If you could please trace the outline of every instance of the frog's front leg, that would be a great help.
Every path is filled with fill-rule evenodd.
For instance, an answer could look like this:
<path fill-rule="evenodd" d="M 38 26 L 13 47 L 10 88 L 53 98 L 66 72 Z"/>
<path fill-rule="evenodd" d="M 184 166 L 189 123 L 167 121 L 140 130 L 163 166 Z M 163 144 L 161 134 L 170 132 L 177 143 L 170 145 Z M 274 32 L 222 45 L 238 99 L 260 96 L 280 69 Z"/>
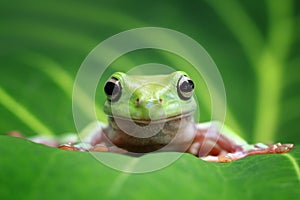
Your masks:
<path fill-rule="evenodd" d="M 90 151 L 97 147 L 99 151 L 107 151 L 108 149 L 107 145 L 105 141 L 104 133 L 105 127 L 103 124 L 96 122 L 89 124 L 87 127 L 82 130 L 80 134 L 78 134 L 77 139 L 76 141 L 69 142 L 65 143 L 61 143 L 58 148 L 65 150 L 76 151 Z"/>
<path fill-rule="evenodd" d="M 226 127 L 221 128 L 221 124 L 217 122 L 210 122 L 206 123 L 196 124 L 196 135 L 193 142 L 188 151 L 204 160 L 208 161 L 217 162 L 228 162 L 242 158 L 248 156 L 258 154 L 272 154 L 285 153 L 293 148 L 293 144 L 283 144 L 279 143 L 270 145 L 266 145 L 261 143 L 253 144 L 249 144 L 244 140 L 238 136 L 232 131 Z M 222 128 L 222 131 L 218 131 L 221 129 Z"/>
<path fill-rule="evenodd" d="M 78 141 L 70 143 L 66 143 L 59 146 L 59 148 L 65 150 L 78 151 L 82 151 L 103 152 L 112 152 L 123 153 L 126 151 L 124 150 L 119 148 L 112 144 L 107 138 L 105 134 L 105 132 L 107 128 L 107 126 L 99 122 L 94 122 L 89 125 L 79 134 Z"/>

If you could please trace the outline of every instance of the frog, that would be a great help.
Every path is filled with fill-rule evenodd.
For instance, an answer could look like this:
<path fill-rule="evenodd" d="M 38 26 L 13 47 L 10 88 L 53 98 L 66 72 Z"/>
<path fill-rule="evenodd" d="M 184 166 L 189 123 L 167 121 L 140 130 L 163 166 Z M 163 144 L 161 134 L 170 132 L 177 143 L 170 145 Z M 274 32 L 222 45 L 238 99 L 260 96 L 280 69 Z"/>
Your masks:
<path fill-rule="evenodd" d="M 260 154 L 280 154 L 285 153 L 293 149 L 294 145 L 289 143 L 284 144 L 280 143 L 267 144 L 261 143 L 250 144 L 231 129 L 217 121 L 203 122 L 196 123 L 194 118 L 197 108 L 197 104 L 194 95 L 195 87 L 195 83 L 185 71 L 176 71 L 169 74 L 147 75 L 131 75 L 121 72 L 114 72 L 104 85 L 103 89 L 106 96 L 106 100 L 104 104 L 104 111 L 107 116 L 108 124 L 97 122 L 92 123 L 80 134 L 79 139 L 59 145 L 58 149 L 73 151 L 112 152 L 139 156 L 149 153 L 166 151 L 188 153 L 193 155 L 203 160 L 211 162 L 229 162 L 249 156 Z"/>

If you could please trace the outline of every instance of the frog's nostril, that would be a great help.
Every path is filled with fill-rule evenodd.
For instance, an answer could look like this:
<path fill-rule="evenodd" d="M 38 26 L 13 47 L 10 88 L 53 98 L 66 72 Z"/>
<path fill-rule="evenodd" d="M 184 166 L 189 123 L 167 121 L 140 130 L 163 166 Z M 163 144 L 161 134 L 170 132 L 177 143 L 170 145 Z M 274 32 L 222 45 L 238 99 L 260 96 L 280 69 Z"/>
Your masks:
<path fill-rule="evenodd" d="M 140 104 L 140 99 L 138 97 L 136 100 L 136 104 Z"/>
<path fill-rule="evenodd" d="M 163 100 L 160 98 L 159 99 L 159 103 L 162 103 Z"/>

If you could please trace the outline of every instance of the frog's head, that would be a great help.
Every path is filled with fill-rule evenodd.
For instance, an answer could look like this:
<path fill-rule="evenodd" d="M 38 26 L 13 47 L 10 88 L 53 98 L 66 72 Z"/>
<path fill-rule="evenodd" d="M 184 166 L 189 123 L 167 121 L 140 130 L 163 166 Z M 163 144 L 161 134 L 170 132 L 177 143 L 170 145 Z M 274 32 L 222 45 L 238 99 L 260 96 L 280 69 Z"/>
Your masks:
<path fill-rule="evenodd" d="M 104 89 L 107 99 L 105 103 L 104 110 L 107 115 L 114 118 L 132 119 L 136 122 L 146 123 L 158 121 L 162 120 L 166 121 L 185 116 L 189 116 L 193 114 L 196 108 L 196 104 L 193 96 L 194 88 L 194 83 L 184 71 L 177 71 L 167 75 L 135 76 L 126 74 L 121 72 L 117 72 L 112 75 L 106 83 Z"/>

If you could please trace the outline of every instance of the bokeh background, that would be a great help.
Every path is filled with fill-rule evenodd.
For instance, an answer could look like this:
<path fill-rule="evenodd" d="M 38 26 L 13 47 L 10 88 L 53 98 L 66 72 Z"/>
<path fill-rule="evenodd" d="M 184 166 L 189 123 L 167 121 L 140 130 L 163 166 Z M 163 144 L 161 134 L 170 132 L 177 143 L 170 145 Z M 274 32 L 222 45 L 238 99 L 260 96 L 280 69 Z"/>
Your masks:
<path fill-rule="evenodd" d="M 13 130 L 18 130 L 28 136 L 39 134 L 60 134 L 68 132 L 76 132 L 72 115 L 72 87 L 78 69 L 89 52 L 100 42 L 113 35 L 129 29 L 141 27 L 164 27 L 184 33 L 197 41 L 206 49 L 217 65 L 222 75 L 226 89 L 227 99 L 227 112 L 226 123 L 249 141 L 254 142 L 264 142 L 279 141 L 300 144 L 300 65 L 300 22 L 300 1 L 285 0 L 247 1 L 230 0 L 226 1 L 209 0 L 171 1 L 140 1 L 134 0 L 120 1 L 80 1 L 76 0 L 44 1 L 13 1 L 1 1 L 0 8 L 0 133 L 4 134 Z M 114 62 L 103 79 L 121 67 L 127 70 L 138 65 L 151 62 L 161 63 L 189 72 L 188 63 L 174 55 L 162 56 L 169 53 L 151 49 L 129 53 Z M 205 93 L 197 89 L 197 96 L 203 109 L 200 121 L 210 120 L 210 111 L 209 104 L 200 101 L 205 98 Z M 97 105 L 101 111 L 105 97 L 101 88 L 97 94 Z M 105 116 L 99 112 L 100 118 Z"/>

